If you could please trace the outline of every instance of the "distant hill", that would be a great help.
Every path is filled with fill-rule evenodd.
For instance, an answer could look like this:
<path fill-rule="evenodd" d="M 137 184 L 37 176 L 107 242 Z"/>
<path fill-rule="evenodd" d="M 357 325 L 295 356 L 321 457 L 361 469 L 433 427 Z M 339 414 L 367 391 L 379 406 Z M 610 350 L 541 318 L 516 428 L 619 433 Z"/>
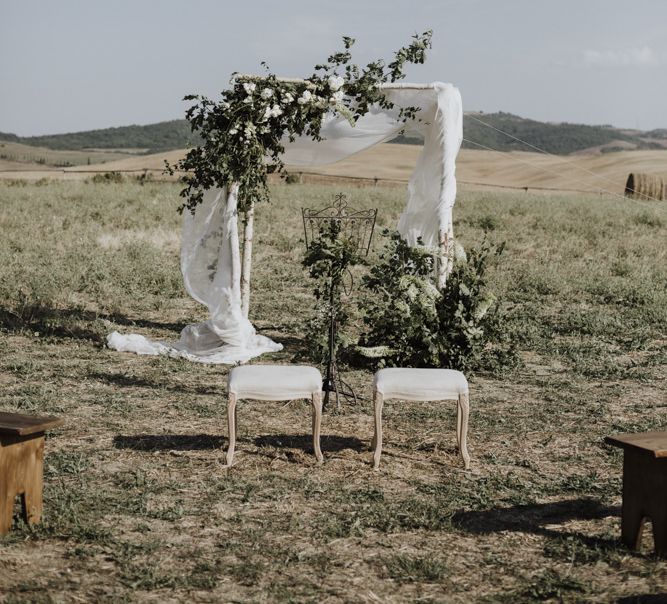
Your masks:
<path fill-rule="evenodd" d="M 530 147 L 497 130 L 501 130 L 534 146 L 553 154 L 562 155 L 585 151 L 603 152 L 638 149 L 667 149 L 667 129 L 661 129 L 645 132 L 633 130 L 623 130 L 604 125 L 597 126 L 563 123 L 547 123 L 524 118 L 506 112 L 490 113 L 471 113 L 464 114 L 463 122 L 464 148 L 477 149 L 485 147 L 501 151 L 534 151 Z M 409 144 L 421 144 L 421 139 L 417 136 L 409 135 L 396 138 L 393 142 Z"/>
<path fill-rule="evenodd" d="M 508 113 L 479 113 L 464 114 L 464 147 L 473 149 L 486 147 L 501 151 L 531 151 L 531 148 L 493 129 L 497 128 L 550 153 L 562 155 L 580 152 L 603 153 L 613 151 L 640 149 L 667 149 L 667 129 L 658 129 L 647 132 L 620 129 L 605 125 L 597 126 L 563 123 L 547 123 L 524 118 Z M 58 150 L 132 150 L 151 153 L 180 149 L 197 142 L 186 120 L 174 120 L 141 126 L 136 125 L 46 136 L 20 137 L 13 134 L 0 133 L 0 141 L 12 142 Z M 417 135 L 400 136 L 392 142 L 410 144 L 421 144 L 422 140 Z M 478 119 L 493 127 L 482 124 Z"/>
<path fill-rule="evenodd" d="M 56 150 L 119 149 L 140 149 L 147 153 L 157 152 L 183 148 L 194 139 L 187 120 L 174 120 L 142 126 L 136 125 L 101 129 L 74 133 L 26 137 L 22 137 L 12 134 L 0 132 L 0 140 L 19 143 L 32 146 L 44 147 Z"/>

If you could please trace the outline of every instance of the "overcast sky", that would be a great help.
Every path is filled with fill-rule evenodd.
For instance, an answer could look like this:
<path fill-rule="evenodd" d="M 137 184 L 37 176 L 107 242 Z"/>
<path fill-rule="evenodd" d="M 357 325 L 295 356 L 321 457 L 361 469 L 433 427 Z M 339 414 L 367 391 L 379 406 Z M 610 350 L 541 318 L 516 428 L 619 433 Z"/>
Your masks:
<path fill-rule="evenodd" d="M 424 66 L 410 67 L 408 81 L 450 81 L 461 89 L 465 110 L 505 111 L 540 120 L 598 124 L 647 129 L 667 126 L 667 0 L 240 0 L 0 0 L 0 131 L 26 135 L 58 133 L 133 124 L 144 124 L 182 117 L 186 106 L 181 99 L 188 92 L 214 96 L 228 84 L 231 71 L 260 73 L 263 59 L 277 75 L 303 77 L 340 45 L 342 34 L 357 38 L 353 60 L 358 63 L 391 56 L 414 33 L 434 29 L 433 48 Z"/>

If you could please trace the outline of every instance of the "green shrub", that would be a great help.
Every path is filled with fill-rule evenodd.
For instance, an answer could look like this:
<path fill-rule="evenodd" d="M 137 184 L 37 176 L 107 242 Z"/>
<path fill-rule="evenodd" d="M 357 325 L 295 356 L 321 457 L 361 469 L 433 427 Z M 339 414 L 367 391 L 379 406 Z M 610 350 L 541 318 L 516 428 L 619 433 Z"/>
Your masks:
<path fill-rule="evenodd" d="M 124 176 L 119 172 L 114 171 L 110 172 L 107 172 L 94 175 L 90 180 L 93 184 L 106 183 L 120 183 L 124 182 Z"/>
<path fill-rule="evenodd" d="M 439 291 L 432 283 L 434 264 L 430 249 L 418 246 L 410 247 L 398 233 L 385 232 L 388 242 L 377 263 L 362 282 L 367 293 L 362 302 L 366 331 L 360 341 L 359 353 L 377 366 L 446 367 L 469 372 L 480 369 L 498 371 L 518 364 L 517 352 L 499 303 L 487 287 L 486 273 L 490 259 L 502 255 L 504 245 L 494 246 L 485 240 L 480 247 L 471 251 L 457 260 L 443 290 Z"/>

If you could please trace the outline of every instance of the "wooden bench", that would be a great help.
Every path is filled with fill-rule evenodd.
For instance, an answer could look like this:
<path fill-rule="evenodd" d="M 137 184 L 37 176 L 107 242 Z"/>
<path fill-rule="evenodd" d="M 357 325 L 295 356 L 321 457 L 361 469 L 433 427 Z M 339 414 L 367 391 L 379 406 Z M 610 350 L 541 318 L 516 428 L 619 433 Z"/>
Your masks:
<path fill-rule="evenodd" d="M 646 432 L 633 434 L 621 434 L 605 438 L 605 443 L 624 449 L 622 509 L 622 522 L 621 526 L 622 540 L 628 547 L 635 550 L 639 547 L 646 518 L 651 518 L 656 554 L 662 556 L 667 556 L 667 432 Z"/>
<path fill-rule="evenodd" d="M 0 535 L 6 534 L 11 528 L 15 497 L 21 496 L 23 518 L 29 523 L 38 523 L 41 518 L 42 509 L 44 433 L 63 424 L 64 420 L 49 416 L 36 416 L 12 413 L 0 412 Z"/>

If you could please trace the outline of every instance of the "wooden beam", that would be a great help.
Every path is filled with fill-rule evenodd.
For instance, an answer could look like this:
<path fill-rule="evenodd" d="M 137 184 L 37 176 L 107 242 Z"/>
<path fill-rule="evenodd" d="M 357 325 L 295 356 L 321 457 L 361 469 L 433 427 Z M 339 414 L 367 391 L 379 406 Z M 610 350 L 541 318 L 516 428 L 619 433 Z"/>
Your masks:
<path fill-rule="evenodd" d="M 384 90 L 402 89 L 417 90 L 426 90 L 435 88 L 435 83 L 425 84 L 397 83 L 384 83 L 379 85 L 380 88 Z M 315 87 L 310 81 L 300 78 L 275 77 L 275 79 L 280 82 L 300 84 L 306 84 L 310 87 Z M 263 76 L 254 74 L 236 74 L 235 78 L 240 81 L 249 80 L 251 81 L 256 80 L 258 81 L 267 79 L 267 76 Z"/>

